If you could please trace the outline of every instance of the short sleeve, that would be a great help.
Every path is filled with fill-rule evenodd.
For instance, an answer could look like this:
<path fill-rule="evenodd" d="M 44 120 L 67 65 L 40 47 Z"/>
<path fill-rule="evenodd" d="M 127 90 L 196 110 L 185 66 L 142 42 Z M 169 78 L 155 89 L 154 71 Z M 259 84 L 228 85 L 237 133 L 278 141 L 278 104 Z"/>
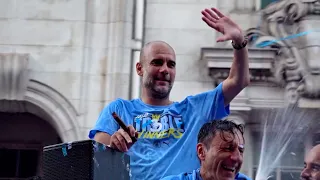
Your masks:
<path fill-rule="evenodd" d="M 110 135 L 114 134 L 119 128 L 119 126 L 114 119 L 112 115 L 113 111 L 114 112 L 118 113 L 118 100 L 112 102 L 103 109 L 98 118 L 94 127 L 90 130 L 89 134 L 89 138 L 92 139 L 93 139 L 96 133 L 99 132 L 104 132 Z"/>
<path fill-rule="evenodd" d="M 224 103 L 224 97 L 222 88 L 223 82 L 222 82 L 214 89 L 210 91 L 206 92 L 193 96 L 190 97 L 189 101 L 195 105 L 198 112 L 205 116 L 206 120 L 207 121 L 219 119 L 221 119 L 229 115 L 230 113 L 230 109 L 229 105 L 225 106 Z"/>
<path fill-rule="evenodd" d="M 250 180 L 252 179 L 243 174 L 242 173 L 238 173 L 235 178 L 235 180 Z"/>

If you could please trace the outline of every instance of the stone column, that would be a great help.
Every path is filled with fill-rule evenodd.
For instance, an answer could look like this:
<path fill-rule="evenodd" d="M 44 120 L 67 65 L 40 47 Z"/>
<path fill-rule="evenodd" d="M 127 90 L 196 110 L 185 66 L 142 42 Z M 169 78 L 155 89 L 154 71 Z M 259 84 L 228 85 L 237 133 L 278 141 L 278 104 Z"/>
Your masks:
<path fill-rule="evenodd" d="M 89 70 L 91 65 L 89 60 L 92 58 L 100 57 L 100 67 L 99 72 L 101 77 L 98 83 L 101 87 L 95 87 L 101 89 L 99 100 L 109 102 L 119 97 L 127 99 L 129 95 L 129 83 L 130 79 L 129 75 L 131 70 L 131 53 L 132 49 L 135 45 L 132 40 L 132 35 L 133 19 L 132 15 L 134 2 L 131 0 L 109 0 L 107 1 L 97 0 L 88 1 L 86 15 L 85 35 L 86 39 L 84 40 L 85 52 L 84 51 L 86 62 L 84 68 L 85 68 L 84 73 L 90 73 L 86 70 Z"/>
<path fill-rule="evenodd" d="M 85 11 L 86 15 L 84 25 L 83 55 L 82 62 L 82 77 L 80 89 L 80 100 L 79 107 L 81 114 L 80 121 L 83 126 L 82 132 L 83 138 L 87 138 L 88 130 L 94 125 L 99 114 L 104 107 L 112 101 L 118 98 L 129 99 L 130 90 L 131 56 L 132 49 L 136 46 L 132 39 L 133 18 L 134 0 L 91 0 L 86 2 Z M 92 103 L 87 103 L 89 99 Z M 92 61 L 96 59 L 96 63 Z"/>

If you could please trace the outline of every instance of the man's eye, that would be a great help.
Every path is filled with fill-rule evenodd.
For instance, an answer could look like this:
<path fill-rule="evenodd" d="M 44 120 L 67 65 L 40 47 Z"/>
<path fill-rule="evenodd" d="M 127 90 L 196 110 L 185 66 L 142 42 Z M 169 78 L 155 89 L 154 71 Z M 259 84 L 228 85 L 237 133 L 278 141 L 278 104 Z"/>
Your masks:
<path fill-rule="evenodd" d="M 172 68 L 175 67 L 176 64 L 174 63 L 169 63 L 168 66 Z"/>
<path fill-rule="evenodd" d="M 158 65 L 162 65 L 162 60 L 155 60 L 151 62 L 153 63 L 151 64 Z"/>
<path fill-rule="evenodd" d="M 316 165 L 311 168 L 315 171 L 320 171 L 320 166 L 319 166 Z"/>

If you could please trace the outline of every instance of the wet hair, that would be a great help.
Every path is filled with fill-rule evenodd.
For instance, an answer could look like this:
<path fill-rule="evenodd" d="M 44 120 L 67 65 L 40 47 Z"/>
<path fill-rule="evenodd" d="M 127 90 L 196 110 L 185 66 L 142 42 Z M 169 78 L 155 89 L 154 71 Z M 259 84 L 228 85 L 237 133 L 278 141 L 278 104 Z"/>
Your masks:
<path fill-rule="evenodd" d="M 238 125 L 235 123 L 231 121 L 225 120 L 214 120 L 212 121 L 207 123 L 202 126 L 198 134 L 198 143 L 202 143 L 208 148 L 210 147 L 212 140 L 215 136 L 216 136 L 217 132 L 227 132 L 231 133 L 234 137 L 238 136 L 237 131 L 238 131 L 241 133 L 243 141 L 244 141 L 244 125 L 240 124 Z M 228 141 L 225 136 L 224 133 L 220 133 L 221 139 L 225 141 Z"/>

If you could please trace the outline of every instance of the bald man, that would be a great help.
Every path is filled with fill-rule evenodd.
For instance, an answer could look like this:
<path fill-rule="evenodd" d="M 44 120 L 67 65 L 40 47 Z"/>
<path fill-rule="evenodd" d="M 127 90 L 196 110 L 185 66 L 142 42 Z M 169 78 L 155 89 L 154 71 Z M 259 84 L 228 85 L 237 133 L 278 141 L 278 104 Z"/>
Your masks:
<path fill-rule="evenodd" d="M 310 152 L 306 155 L 304 164 L 304 168 L 302 172 L 301 173 L 301 179 L 304 180 L 320 180 L 320 144 L 318 144 L 310 150 Z"/>
<path fill-rule="evenodd" d="M 214 89 L 203 93 L 187 97 L 180 102 L 174 102 L 170 100 L 169 96 L 174 83 L 176 72 L 176 55 L 174 50 L 168 43 L 161 41 L 154 41 L 147 44 L 142 48 L 140 60 L 136 65 L 136 72 L 141 78 L 141 98 L 131 100 L 117 99 L 104 108 L 99 117 L 94 128 L 89 133 L 89 137 L 99 142 L 126 153 L 130 156 L 131 180 L 158 180 L 163 177 L 191 171 L 200 167 L 195 147 L 197 143 L 197 134 L 203 124 L 211 120 L 223 118 L 229 114 L 229 103 L 240 91 L 248 85 L 249 81 L 249 73 L 247 52 L 246 45 L 247 41 L 242 35 L 242 30 L 232 20 L 220 13 L 216 8 L 203 10 L 202 13 L 202 20 L 210 26 L 224 35 L 217 39 L 217 42 L 232 40 L 232 44 L 234 48 L 234 58 L 229 77 Z M 127 133 L 121 129 L 112 116 L 112 112 L 116 112 L 129 127 L 131 133 Z M 131 137 L 135 136 L 139 139 L 134 143 Z"/>

